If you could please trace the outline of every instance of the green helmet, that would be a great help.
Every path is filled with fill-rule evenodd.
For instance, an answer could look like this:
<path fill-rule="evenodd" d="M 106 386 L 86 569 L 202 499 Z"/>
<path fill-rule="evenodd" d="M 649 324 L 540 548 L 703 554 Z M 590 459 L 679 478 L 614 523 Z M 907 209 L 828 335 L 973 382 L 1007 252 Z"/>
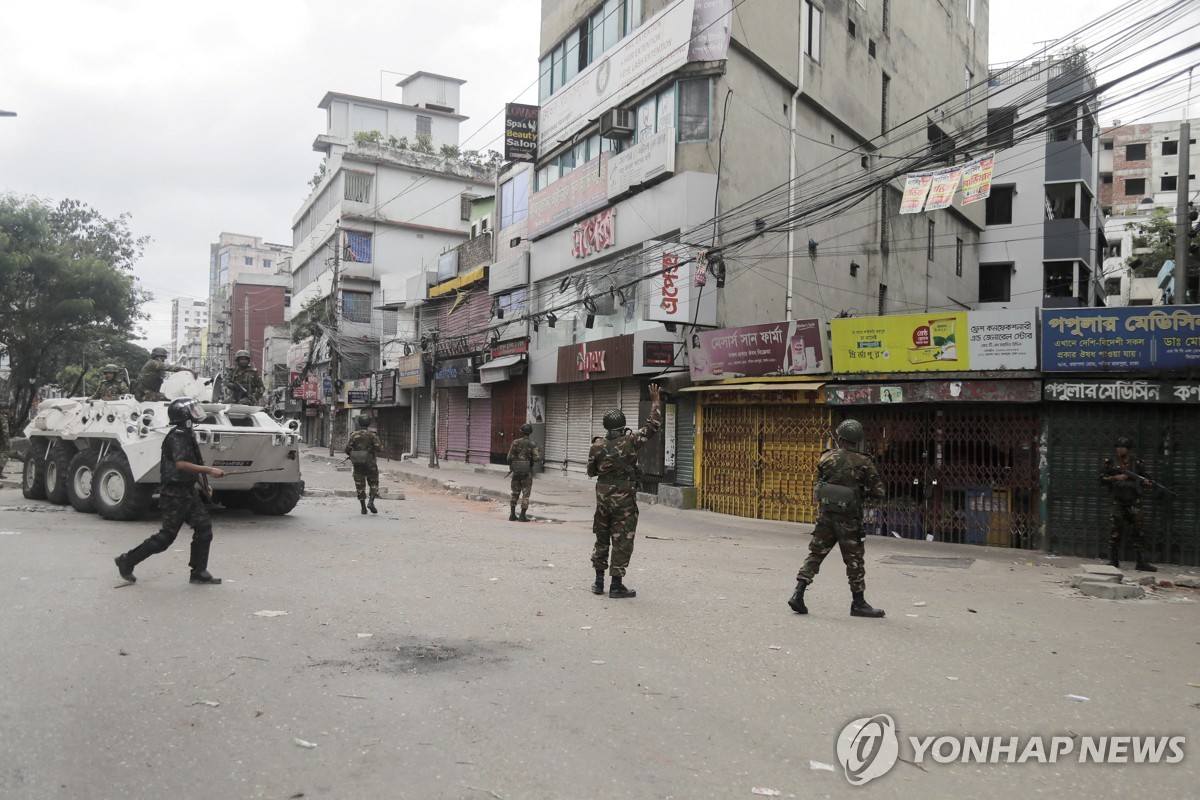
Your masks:
<path fill-rule="evenodd" d="M 528 423 L 524 423 L 520 428 L 521 435 L 527 436 L 531 435 L 533 431 L 532 425 Z"/>
<path fill-rule="evenodd" d="M 160 347 L 156 347 L 151 350 L 151 357 L 161 357 L 166 358 L 169 354 L 166 348 Z"/>
<path fill-rule="evenodd" d="M 1115 447 L 1119 447 L 1130 448 L 1132 445 L 1132 441 L 1127 437 L 1121 437 L 1116 440 Z"/>
<path fill-rule="evenodd" d="M 370 416 L 366 414 L 360 414 L 357 418 L 357 423 L 358 427 L 362 428 L 366 428 L 370 425 L 371 420 Z"/>
<path fill-rule="evenodd" d="M 848 419 L 839 424 L 836 429 L 835 433 L 838 438 L 853 444 L 859 444 L 865 439 L 865 433 L 862 424 L 856 420 Z"/>
<path fill-rule="evenodd" d="M 249 351 L 243 349 L 238 351 L 235 355 L 235 362 L 242 358 L 250 359 L 251 355 Z"/>
<path fill-rule="evenodd" d="M 613 409 L 606 412 L 603 417 L 603 425 L 605 429 L 610 431 L 622 429 L 626 426 L 626 418 L 623 412 L 618 409 Z"/>
<path fill-rule="evenodd" d="M 105 365 L 102 370 L 103 373 L 118 373 L 121 369 L 115 364 L 110 364 Z"/>

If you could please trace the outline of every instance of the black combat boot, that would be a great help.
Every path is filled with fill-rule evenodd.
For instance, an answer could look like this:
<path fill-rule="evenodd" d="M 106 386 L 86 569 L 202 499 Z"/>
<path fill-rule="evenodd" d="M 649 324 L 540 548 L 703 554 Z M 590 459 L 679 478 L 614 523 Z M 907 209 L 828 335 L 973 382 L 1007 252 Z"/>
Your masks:
<path fill-rule="evenodd" d="M 194 570 L 190 573 L 189 582 L 195 584 L 222 584 L 222 579 L 212 576 L 206 569 L 198 571 Z"/>
<path fill-rule="evenodd" d="M 852 592 L 851 616 L 855 616 L 873 618 L 881 618 L 885 616 L 885 612 L 881 609 L 876 609 L 869 605 L 865 600 L 863 592 Z"/>
<path fill-rule="evenodd" d="M 120 577 L 130 583 L 134 583 L 137 579 L 133 572 L 134 564 L 130 559 L 128 554 L 123 554 L 116 557 L 114 561 L 119 571 Z"/>
<path fill-rule="evenodd" d="M 365 498 L 360 497 L 359 500 L 360 500 L 361 514 L 365 516 L 368 512 L 367 507 L 367 503 Z"/>
<path fill-rule="evenodd" d="M 596 579 L 592 587 L 592 592 L 597 595 L 603 595 L 605 591 L 604 586 L 604 570 L 596 570 Z"/>
<path fill-rule="evenodd" d="M 369 499 L 367 503 L 367 509 L 373 514 L 377 514 L 378 512 L 374 502 L 376 498 L 372 495 Z"/>
<path fill-rule="evenodd" d="M 614 599 L 625 598 L 631 598 L 636 596 L 636 591 L 627 587 L 623 583 L 623 578 L 620 576 L 614 576 L 610 584 L 609 597 Z"/>
<path fill-rule="evenodd" d="M 1157 572 L 1157 568 L 1146 561 L 1145 561 L 1141 551 L 1135 551 L 1136 563 L 1136 569 L 1140 571 L 1153 572 Z"/>
<path fill-rule="evenodd" d="M 213 577 L 207 570 L 207 565 L 211 543 L 211 538 L 200 541 L 193 540 L 191 547 L 191 557 L 189 563 L 191 570 L 189 582 L 195 584 L 222 584 L 222 579 Z"/>
<path fill-rule="evenodd" d="M 802 580 L 797 582 L 795 590 L 793 594 L 788 601 L 789 607 L 798 614 L 807 614 L 808 610 L 804 602 L 804 596 L 808 583 Z"/>
<path fill-rule="evenodd" d="M 528 522 L 529 520 L 527 516 L 527 508 L 522 507 L 518 516 L 518 520 L 522 522 Z"/>
<path fill-rule="evenodd" d="M 508 520 L 511 521 L 517 521 L 516 508 L 515 502 L 514 504 L 510 504 L 510 514 Z"/>
<path fill-rule="evenodd" d="M 1108 565 L 1118 569 L 1120 566 L 1118 555 L 1118 548 L 1114 546 L 1110 546 L 1109 553 L 1109 560 Z"/>

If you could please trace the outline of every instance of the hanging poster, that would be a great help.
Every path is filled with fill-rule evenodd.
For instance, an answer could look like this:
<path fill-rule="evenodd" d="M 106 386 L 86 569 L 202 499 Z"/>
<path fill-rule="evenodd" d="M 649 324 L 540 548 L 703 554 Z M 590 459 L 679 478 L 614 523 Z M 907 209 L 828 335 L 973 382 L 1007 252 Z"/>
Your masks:
<path fill-rule="evenodd" d="M 990 153 L 968 163 L 963 167 L 962 176 L 962 206 L 985 199 L 990 196 L 990 187 L 994 169 L 995 153 Z"/>
<path fill-rule="evenodd" d="M 962 167 L 956 167 L 934 173 L 925 206 L 926 211 L 945 209 L 951 205 L 963 171 Z"/>
<path fill-rule="evenodd" d="M 907 175 L 903 198 L 899 214 L 908 214 L 919 213 L 922 209 L 933 180 L 932 175 L 925 172 Z"/>

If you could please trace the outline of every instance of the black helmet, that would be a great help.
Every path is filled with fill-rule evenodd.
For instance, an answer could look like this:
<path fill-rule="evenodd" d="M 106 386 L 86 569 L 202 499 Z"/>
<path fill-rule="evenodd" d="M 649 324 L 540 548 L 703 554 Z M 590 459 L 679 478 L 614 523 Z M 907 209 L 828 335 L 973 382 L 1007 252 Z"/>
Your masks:
<path fill-rule="evenodd" d="M 196 400 L 188 397 L 180 397 L 170 403 L 167 412 L 169 422 L 175 425 L 185 425 L 190 423 L 203 421 L 205 415 Z"/>
<path fill-rule="evenodd" d="M 369 414 L 360 414 L 357 418 L 357 423 L 358 427 L 363 428 L 367 428 L 369 425 L 371 420 Z"/>
<path fill-rule="evenodd" d="M 623 429 L 626 425 L 626 419 L 624 413 L 618 409 L 613 409 L 606 412 L 603 417 L 603 425 L 606 430 L 611 431 Z"/>
<path fill-rule="evenodd" d="M 165 358 L 169 355 L 167 349 L 162 347 L 156 347 L 151 350 L 151 357 L 161 357 Z"/>
<path fill-rule="evenodd" d="M 836 429 L 835 434 L 838 438 L 853 444 L 859 444 L 864 440 L 865 436 L 864 430 L 862 424 L 856 420 L 848 419 L 840 423 Z"/>
<path fill-rule="evenodd" d="M 533 428 L 531 424 L 525 422 L 520 428 L 521 435 L 528 436 L 533 433 Z"/>
<path fill-rule="evenodd" d="M 1126 437 L 1120 437 L 1116 440 L 1115 447 L 1121 447 L 1128 448 L 1132 447 L 1132 442 L 1130 438 Z"/>

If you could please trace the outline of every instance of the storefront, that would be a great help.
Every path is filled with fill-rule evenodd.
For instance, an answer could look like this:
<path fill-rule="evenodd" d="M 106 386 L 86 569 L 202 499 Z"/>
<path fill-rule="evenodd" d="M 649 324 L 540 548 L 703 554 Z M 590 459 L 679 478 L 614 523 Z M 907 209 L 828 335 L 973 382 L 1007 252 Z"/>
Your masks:
<path fill-rule="evenodd" d="M 399 459 L 403 454 L 411 451 L 412 436 L 411 393 L 403 391 L 399 386 L 398 369 L 386 369 L 374 373 L 372 384 L 372 412 L 375 428 L 383 446 L 381 456 L 391 459 Z"/>
<path fill-rule="evenodd" d="M 444 360 L 434 373 L 437 395 L 438 457 L 445 460 L 484 464 L 490 463 L 491 421 L 491 396 L 487 387 L 479 383 L 474 357 Z"/>
<path fill-rule="evenodd" d="M 490 348 L 486 362 L 480 366 L 480 384 L 490 392 L 491 408 L 491 426 L 489 446 L 490 462 L 505 465 L 510 444 L 521 436 L 520 429 L 527 421 L 527 401 L 528 395 L 526 377 L 528 342 L 526 338 L 498 342 Z"/>

